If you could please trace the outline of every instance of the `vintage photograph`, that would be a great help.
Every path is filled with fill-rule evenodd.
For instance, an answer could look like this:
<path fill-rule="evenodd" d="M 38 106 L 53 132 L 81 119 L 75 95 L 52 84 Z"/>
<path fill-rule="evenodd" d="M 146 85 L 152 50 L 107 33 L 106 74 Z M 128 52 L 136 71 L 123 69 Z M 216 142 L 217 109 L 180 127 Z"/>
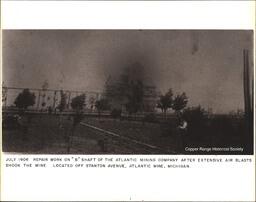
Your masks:
<path fill-rule="evenodd" d="M 253 79 L 253 30 L 248 30 L 3 30 L 2 99 L 2 152 L 29 154 L 186 154 L 190 155 L 201 154 L 253 154 Z"/>

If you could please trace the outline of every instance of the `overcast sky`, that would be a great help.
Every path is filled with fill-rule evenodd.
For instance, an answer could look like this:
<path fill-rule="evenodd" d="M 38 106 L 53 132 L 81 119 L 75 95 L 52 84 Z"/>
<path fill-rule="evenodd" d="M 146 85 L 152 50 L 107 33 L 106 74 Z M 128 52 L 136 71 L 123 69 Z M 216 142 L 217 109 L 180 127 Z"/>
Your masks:
<path fill-rule="evenodd" d="M 46 79 L 50 88 L 95 91 L 102 91 L 106 80 L 109 76 L 113 78 L 122 72 L 122 68 L 132 62 L 139 62 L 143 64 L 145 69 L 145 77 L 163 93 L 172 88 L 174 92 L 185 92 L 189 98 L 189 106 L 201 105 L 207 108 L 212 108 L 214 112 L 226 112 L 238 109 L 243 109 L 243 49 L 250 49 L 250 63 L 252 68 L 253 31 L 216 31 L 162 30 L 156 31 L 142 30 L 111 30 L 107 31 L 101 30 L 96 31 L 76 30 L 38 30 L 34 31 L 4 30 L 3 35 L 3 80 L 6 86 L 40 88 Z"/>

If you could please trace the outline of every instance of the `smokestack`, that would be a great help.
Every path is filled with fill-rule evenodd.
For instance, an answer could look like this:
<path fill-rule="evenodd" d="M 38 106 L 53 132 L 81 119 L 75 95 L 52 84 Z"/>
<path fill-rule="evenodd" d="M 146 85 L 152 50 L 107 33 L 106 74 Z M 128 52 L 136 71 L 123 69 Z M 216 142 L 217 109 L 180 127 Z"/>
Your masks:
<path fill-rule="evenodd" d="M 244 104 L 245 116 L 248 116 L 250 112 L 251 105 L 250 101 L 251 103 L 250 94 L 250 87 L 249 70 L 249 65 L 248 50 L 245 49 L 243 52 L 244 62 L 244 76 L 243 74 L 244 78 L 243 77 L 244 85 Z"/>
<path fill-rule="evenodd" d="M 244 66 L 244 73 L 243 77 L 244 89 L 244 100 L 245 120 L 245 133 L 246 131 L 245 140 L 245 148 L 247 148 L 249 152 L 253 152 L 253 91 L 252 93 L 253 87 L 251 84 L 252 90 L 250 90 L 250 79 L 249 60 L 249 51 L 245 49 L 243 52 Z"/>

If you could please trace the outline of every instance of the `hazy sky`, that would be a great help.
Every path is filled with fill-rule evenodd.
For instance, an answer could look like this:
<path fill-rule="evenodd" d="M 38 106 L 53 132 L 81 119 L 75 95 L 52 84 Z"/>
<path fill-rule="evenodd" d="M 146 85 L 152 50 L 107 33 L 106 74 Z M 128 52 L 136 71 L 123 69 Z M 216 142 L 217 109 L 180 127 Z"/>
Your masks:
<path fill-rule="evenodd" d="M 227 112 L 231 110 L 243 109 L 243 49 L 250 49 L 250 63 L 252 68 L 253 31 L 221 31 L 157 30 L 153 31 L 147 30 L 75 30 L 4 30 L 3 35 L 3 80 L 6 86 L 40 88 L 46 79 L 49 84 L 49 88 L 94 91 L 102 91 L 107 77 L 120 74 L 125 66 L 132 62 L 141 62 L 145 68 L 145 77 L 156 86 L 159 91 L 163 93 L 172 88 L 174 92 L 185 92 L 189 98 L 189 106 L 201 105 L 205 107 L 211 107 L 214 112 Z"/>

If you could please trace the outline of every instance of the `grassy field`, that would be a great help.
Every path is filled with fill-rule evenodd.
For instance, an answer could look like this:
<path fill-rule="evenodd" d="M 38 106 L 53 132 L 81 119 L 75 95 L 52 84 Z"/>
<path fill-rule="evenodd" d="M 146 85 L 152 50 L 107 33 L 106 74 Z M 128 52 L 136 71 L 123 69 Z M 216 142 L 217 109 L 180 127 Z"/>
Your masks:
<path fill-rule="evenodd" d="M 3 132 L 3 152 L 12 152 L 38 154 L 64 154 L 68 153 L 68 147 L 70 147 L 69 153 L 76 154 L 192 154 L 185 151 L 184 139 L 180 135 L 175 129 L 176 125 L 171 122 L 163 123 L 150 123 L 138 121 L 113 119 L 104 117 L 98 118 L 96 117 L 86 116 L 79 125 L 75 128 L 72 134 L 72 117 L 68 116 L 49 115 L 45 114 L 41 115 L 27 115 L 23 117 L 22 127 L 4 127 Z M 187 143 L 190 147 L 230 147 L 228 146 L 238 147 L 243 146 L 242 137 L 244 136 L 243 129 L 240 125 L 241 120 L 235 121 L 228 119 L 211 119 L 206 126 L 195 133 L 188 134 Z M 199 151 L 198 154 L 206 154 Z"/>
<path fill-rule="evenodd" d="M 154 154 L 172 152 L 167 149 L 171 148 L 168 142 L 175 144 L 170 137 L 161 137 L 161 130 L 158 124 L 150 124 L 142 125 L 141 123 L 124 121 L 120 125 L 120 121 L 109 119 L 86 118 L 82 121 L 104 129 L 108 129 L 113 132 L 117 132 L 121 136 L 126 136 L 135 140 L 159 146 L 162 149 L 153 149 L 145 145 L 136 143 L 128 139 L 118 138 L 79 124 L 75 129 L 72 137 L 70 141 L 72 142 L 70 153 L 78 154 L 100 154 L 104 153 L 111 154 Z M 24 118 L 25 125 L 29 125 L 26 129 L 22 128 L 14 128 L 3 129 L 3 151 L 6 152 L 32 153 L 45 154 L 66 154 L 68 145 L 67 138 L 71 133 L 72 125 L 72 120 L 67 116 L 62 117 L 51 115 L 33 115 L 29 124 L 28 117 Z M 104 148 L 102 148 L 102 144 L 104 144 Z"/>
<path fill-rule="evenodd" d="M 104 119 L 100 118 L 94 118 L 88 117 L 84 119 L 84 123 L 85 122 L 105 130 L 113 132 L 122 136 L 127 137 L 133 140 L 137 140 L 141 142 L 155 146 L 159 148 L 161 153 L 177 153 L 180 148 L 178 148 L 180 145 L 179 141 L 179 137 L 175 134 L 170 133 L 167 129 L 163 124 L 155 123 L 149 123 L 137 121 L 121 120 L 117 119 L 105 118 Z"/>
<path fill-rule="evenodd" d="M 27 118 L 28 117 L 23 118 L 24 126 L 28 125 L 27 129 L 17 127 L 5 129 L 3 129 L 3 151 L 10 152 L 35 153 L 65 153 L 66 149 L 65 137 L 65 133 L 70 129 L 71 123 L 69 120 L 65 119 L 62 120 L 62 124 L 59 124 L 59 120 L 58 117 L 45 115 L 33 115 L 29 124 Z"/>

